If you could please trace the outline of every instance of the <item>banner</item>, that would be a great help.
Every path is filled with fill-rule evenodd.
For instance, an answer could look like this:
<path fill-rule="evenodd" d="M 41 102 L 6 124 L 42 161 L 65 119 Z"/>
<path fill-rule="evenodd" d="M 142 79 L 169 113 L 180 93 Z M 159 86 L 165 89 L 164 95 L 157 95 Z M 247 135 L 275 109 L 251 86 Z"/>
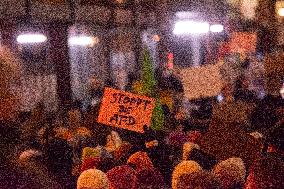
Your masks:
<path fill-rule="evenodd" d="M 255 107 L 255 104 L 251 103 L 247 103 L 240 101 L 236 101 L 238 102 L 225 103 L 217 104 L 213 106 L 212 120 L 213 119 L 223 120 L 221 121 L 223 122 L 230 123 L 234 122 L 238 123 L 242 123 L 245 126 L 249 125 L 250 116 Z"/>
<path fill-rule="evenodd" d="M 240 157 L 245 163 L 248 168 L 255 160 L 255 159 L 259 157 L 261 153 L 261 143 L 248 134 L 244 130 L 246 129 L 242 124 L 234 122 L 229 123 L 225 121 L 225 123 L 222 119 L 217 119 L 213 118 L 209 127 L 208 131 L 203 138 L 200 147 L 203 151 L 216 157 L 218 161 L 225 160 L 232 157 Z"/>
<path fill-rule="evenodd" d="M 155 99 L 144 96 L 142 96 L 123 91 L 110 88 L 105 88 L 104 94 L 101 105 L 97 122 L 103 124 L 133 131 L 141 133 L 144 133 L 144 125 L 150 127 L 152 114 L 153 110 L 155 106 Z"/>
<path fill-rule="evenodd" d="M 189 99 L 196 99 L 206 97 L 211 97 L 219 95 L 223 87 L 223 82 L 220 73 L 220 67 L 223 63 L 219 63 L 217 64 L 204 66 L 184 69 L 181 71 L 183 86 L 184 86 L 185 96 Z"/>

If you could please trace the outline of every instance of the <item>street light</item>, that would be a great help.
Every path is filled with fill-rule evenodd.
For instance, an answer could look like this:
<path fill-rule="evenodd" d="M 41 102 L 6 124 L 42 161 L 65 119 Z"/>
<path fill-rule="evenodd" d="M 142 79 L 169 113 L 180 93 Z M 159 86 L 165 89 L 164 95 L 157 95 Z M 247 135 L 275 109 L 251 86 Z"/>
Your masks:
<path fill-rule="evenodd" d="M 68 41 L 69 45 L 74 46 L 87 46 L 91 47 L 98 43 L 99 41 L 100 40 L 96 37 L 84 36 L 72 36 L 74 37 L 70 37 Z"/>
<path fill-rule="evenodd" d="M 214 33 L 218 33 L 223 32 L 224 28 L 224 26 L 220 24 L 215 24 L 210 26 L 210 31 Z"/>
<path fill-rule="evenodd" d="M 206 22 L 199 22 L 188 20 L 182 20 L 184 21 L 179 21 L 175 23 L 174 29 L 173 33 L 177 35 L 188 34 L 204 34 L 209 32 L 209 24 Z"/>
<path fill-rule="evenodd" d="M 47 41 L 47 37 L 45 35 L 38 33 L 25 33 L 27 34 L 22 34 L 18 35 L 17 40 L 18 43 L 23 44 L 29 44 L 38 43 L 42 43 Z"/>

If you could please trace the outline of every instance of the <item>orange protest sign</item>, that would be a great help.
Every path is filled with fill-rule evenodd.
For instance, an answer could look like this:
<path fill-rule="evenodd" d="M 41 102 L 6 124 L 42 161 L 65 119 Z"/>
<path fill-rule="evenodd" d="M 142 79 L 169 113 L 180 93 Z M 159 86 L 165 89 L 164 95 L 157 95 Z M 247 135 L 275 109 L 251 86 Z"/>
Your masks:
<path fill-rule="evenodd" d="M 151 122 L 152 113 L 155 106 L 155 99 L 144 96 L 142 96 L 123 91 L 110 88 L 105 88 L 104 94 L 101 105 L 97 122 L 107 125 L 129 130 L 142 133 L 144 132 L 144 125 L 150 126 Z"/>

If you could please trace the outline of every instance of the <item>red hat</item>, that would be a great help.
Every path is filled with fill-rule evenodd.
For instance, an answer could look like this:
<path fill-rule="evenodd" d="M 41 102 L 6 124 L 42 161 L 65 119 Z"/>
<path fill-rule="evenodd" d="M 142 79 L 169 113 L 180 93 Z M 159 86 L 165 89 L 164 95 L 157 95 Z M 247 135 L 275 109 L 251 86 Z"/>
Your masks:
<path fill-rule="evenodd" d="M 136 189 L 137 183 L 137 179 L 135 174 L 135 170 L 131 168 L 131 167 L 127 165 L 122 165 L 124 166 L 119 166 L 115 167 L 106 173 L 109 180 L 109 188 L 112 189 Z"/>

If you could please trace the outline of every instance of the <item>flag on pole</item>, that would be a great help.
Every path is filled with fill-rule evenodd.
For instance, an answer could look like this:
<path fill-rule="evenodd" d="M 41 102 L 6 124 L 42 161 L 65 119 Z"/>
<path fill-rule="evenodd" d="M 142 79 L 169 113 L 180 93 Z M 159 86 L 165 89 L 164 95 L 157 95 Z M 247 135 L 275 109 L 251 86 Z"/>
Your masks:
<path fill-rule="evenodd" d="M 163 128 L 164 120 L 164 115 L 162 107 L 159 93 L 157 90 L 157 81 L 156 81 L 153 67 L 150 55 L 148 49 L 144 49 L 143 56 L 142 75 L 142 81 L 141 94 L 142 94 L 146 96 L 152 97 L 156 99 L 156 105 L 153 111 L 152 118 L 151 128 L 154 130 L 160 130 Z"/>
<path fill-rule="evenodd" d="M 143 53 L 144 53 L 143 56 L 142 74 L 142 91 L 141 91 L 143 95 L 149 96 L 151 97 L 155 97 L 156 82 L 154 72 L 152 63 L 149 51 L 146 48 Z"/>

